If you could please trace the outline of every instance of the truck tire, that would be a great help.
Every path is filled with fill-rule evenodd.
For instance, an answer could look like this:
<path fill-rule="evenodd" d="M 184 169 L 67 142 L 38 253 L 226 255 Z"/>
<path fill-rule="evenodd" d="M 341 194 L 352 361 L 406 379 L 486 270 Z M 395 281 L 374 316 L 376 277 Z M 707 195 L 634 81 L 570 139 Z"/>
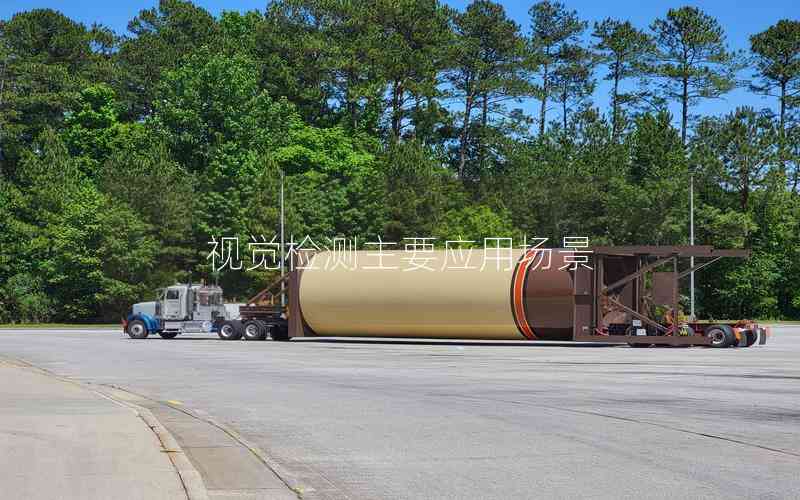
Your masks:
<path fill-rule="evenodd" d="M 272 340 L 277 341 L 286 341 L 290 340 L 288 333 L 288 328 L 279 326 L 273 326 L 271 330 L 271 336 Z"/>
<path fill-rule="evenodd" d="M 714 325 L 705 330 L 705 337 L 711 340 L 711 347 L 720 348 L 729 346 L 736 342 L 736 338 L 734 333 L 730 326 L 726 325 Z"/>
<path fill-rule="evenodd" d="M 222 340 L 239 340 L 242 336 L 241 323 L 237 321 L 232 321 L 228 320 L 223 322 L 220 326 L 218 334 Z"/>
<path fill-rule="evenodd" d="M 164 339 L 171 339 L 175 338 L 178 334 L 178 332 L 167 332 L 163 331 L 158 334 Z"/>
<path fill-rule="evenodd" d="M 758 333 L 750 329 L 740 329 L 740 335 L 741 339 L 734 345 L 737 347 L 750 347 L 758 341 Z"/>
<path fill-rule="evenodd" d="M 143 321 L 139 320 L 134 320 L 127 324 L 127 332 L 130 338 L 135 339 L 146 339 L 149 334 L 147 327 Z"/>
<path fill-rule="evenodd" d="M 243 333 L 244 339 L 249 341 L 262 340 L 266 339 L 266 330 L 265 325 L 261 322 L 257 320 L 249 320 L 243 324 Z"/>
<path fill-rule="evenodd" d="M 759 338 L 759 333 L 756 331 L 752 330 L 748 330 L 744 333 L 746 333 L 746 347 L 750 347 L 758 342 Z"/>

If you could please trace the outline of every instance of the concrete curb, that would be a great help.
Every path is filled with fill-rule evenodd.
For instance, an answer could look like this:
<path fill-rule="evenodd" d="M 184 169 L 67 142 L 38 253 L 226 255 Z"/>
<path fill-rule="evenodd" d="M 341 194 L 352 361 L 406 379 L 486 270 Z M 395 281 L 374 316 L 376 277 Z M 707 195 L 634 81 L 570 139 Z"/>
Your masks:
<path fill-rule="evenodd" d="M 123 397 L 149 401 L 153 403 L 162 405 L 185 414 L 197 420 L 208 424 L 219 429 L 248 450 L 271 471 L 291 490 L 301 498 L 307 498 L 315 492 L 313 488 L 302 485 L 297 478 L 257 446 L 249 441 L 232 428 L 223 423 L 217 421 L 212 418 L 189 409 L 184 406 L 167 401 L 157 401 L 126 390 L 114 385 L 103 385 L 104 390 L 123 395 Z M 150 410 L 144 409 L 148 414 Z"/>
<path fill-rule="evenodd" d="M 293 491 L 301 498 L 307 498 L 314 493 L 315 489 L 308 487 L 304 487 L 293 474 L 288 471 L 258 447 L 249 441 L 232 428 L 209 417 L 201 415 L 185 407 L 167 402 L 161 402 L 174 410 L 179 411 L 196 419 L 209 424 L 219 429 L 246 448 L 255 456 L 283 482 L 287 488 Z"/>
<path fill-rule="evenodd" d="M 118 405 L 132 410 L 156 436 L 161 444 L 163 452 L 167 454 L 178 476 L 188 500 L 208 500 L 209 496 L 199 471 L 191 464 L 180 446 L 172 435 L 156 418 L 150 410 L 132 402 L 140 397 L 114 387 L 113 391 L 99 391 L 96 386 L 60 376 L 22 360 L 0 356 L 0 362 L 4 362 L 23 369 L 27 369 L 57 380 L 74 385 L 93 393 Z"/>
<path fill-rule="evenodd" d="M 143 407 L 131 401 L 130 393 L 117 389 L 112 391 L 102 391 L 94 390 L 94 392 L 118 404 L 132 409 L 156 435 L 161 443 L 163 450 L 167 454 L 179 477 L 189 500 L 208 500 L 209 498 L 205 485 L 199 472 L 192 464 L 174 437 L 158 420 L 149 409 Z"/>

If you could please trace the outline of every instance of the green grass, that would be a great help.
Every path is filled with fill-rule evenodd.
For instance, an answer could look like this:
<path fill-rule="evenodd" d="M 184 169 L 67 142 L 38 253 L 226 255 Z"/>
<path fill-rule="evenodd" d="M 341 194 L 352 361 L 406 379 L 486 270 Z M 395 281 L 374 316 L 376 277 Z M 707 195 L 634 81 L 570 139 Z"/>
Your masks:
<path fill-rule="evenodd" d="M 0 329 L 79 329 L 114 328 L 121 329 L 121 324 L 77 324 L 55 323 L 21 323 L 19 324 L 0 324 Z"/>

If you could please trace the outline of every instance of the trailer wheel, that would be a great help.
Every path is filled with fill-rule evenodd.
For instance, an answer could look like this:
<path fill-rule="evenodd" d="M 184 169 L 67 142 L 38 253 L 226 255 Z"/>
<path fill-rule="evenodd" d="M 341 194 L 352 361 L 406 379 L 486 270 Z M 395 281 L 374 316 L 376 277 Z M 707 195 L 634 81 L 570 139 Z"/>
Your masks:
<path fill-rule="evenodd" d="M 243 335 L 245 340 L 264 340 L 266 336 L 265 327 L 260 321 L 256 320 L 250 320 L 245 322 L 243 326 Z"/>
<path fill-rule="evenodd" d="M 729 325 L 714 325 L 705 330 L 705 336 L 711 340 L 711 347 L 720 348 L 727 347 L 736 342 L 736 339 L 733 331 Z"/>
<path fill-rule="evenodd" d="M 758 333 L 750 329 L 741 332 L 744 337 L 744 347 L 749 347 L 755 344 L 758 340 Z"/>
<path fill-rule="evenodd" d="M 220 326 L 218 334 L 222 340 L 237 340 L 242 337 L 241 324 L 236 321 L 224 321 Z"/>
<path fill-rule="evenodd" d="M 130 338 L 137 339 L 144 339 L 148 337 L 149 332 L 144 322 L 140 320 L 134 320 L 127 324 L 127 332 Z"/>
<path fill-rule="evenodd" d="M 178 334 L 178 332 L 169 332 L 163 331 L 158 334 L 164 339 L 171 339 L 175 338 Z"/>

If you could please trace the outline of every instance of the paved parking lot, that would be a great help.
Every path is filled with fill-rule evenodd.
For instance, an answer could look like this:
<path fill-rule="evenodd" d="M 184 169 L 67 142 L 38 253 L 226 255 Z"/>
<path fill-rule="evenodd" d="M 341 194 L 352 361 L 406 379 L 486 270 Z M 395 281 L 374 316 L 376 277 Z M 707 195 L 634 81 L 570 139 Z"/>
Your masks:
<path fill-rule="evenodd" d="M 209 336 L 135 341 L 112 331 L 0 331 L 0 355 L 21 360 L 80 381 L 118 386 L 156 401 L 168 401 L 231 427 L 300 483 L 307 498 L 745 498 L 800 498 L 800 327 L 779 327 L 766 347 L 746 349 L 706 349 L 549 346 L 528 344 L 484 345 L 457 343 L 426 344 L 381 342 L 223 342 Z"/>

